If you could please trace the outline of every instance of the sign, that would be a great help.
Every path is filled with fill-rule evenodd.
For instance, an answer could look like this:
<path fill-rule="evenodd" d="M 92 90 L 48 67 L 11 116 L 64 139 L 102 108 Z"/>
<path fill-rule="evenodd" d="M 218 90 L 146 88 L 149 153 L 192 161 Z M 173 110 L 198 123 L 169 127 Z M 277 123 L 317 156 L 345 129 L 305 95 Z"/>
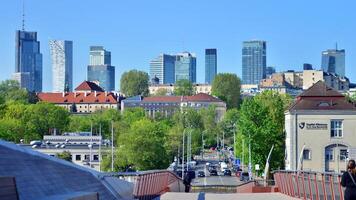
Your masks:
<path fill-rule="evenodd" d="M 315 130 L 327 130 L 328 128 L 328 124 L 320 123 L 309 123 L 301 122 L 300 124 L 299 122 L 299 127 L 300 129 Z"/>
<path fill-rule="evenodd" d="M 260 170 L 260 168 L 259 164 L 256 164 L 255 166 L 255 170 Z"/>
<path fill-rule="evenodd" d="M 235 160 L 235 165 L 239 167 L 241 164 L 241 162 L 239 158 L 238 158 L 236 159 Z"/>

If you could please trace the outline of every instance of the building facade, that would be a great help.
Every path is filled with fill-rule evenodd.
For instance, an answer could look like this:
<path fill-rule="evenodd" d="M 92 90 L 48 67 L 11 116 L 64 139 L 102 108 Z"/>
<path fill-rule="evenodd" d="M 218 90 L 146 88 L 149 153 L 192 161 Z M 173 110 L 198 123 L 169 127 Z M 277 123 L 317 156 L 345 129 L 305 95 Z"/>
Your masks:
<path fill-rule="evenodd" d="M 179 80 L 186 79 L 193 83 L 196 83 L 196 57 L 195 55 L 188 52 L 185 52 L 177 54 L 175 62 L 175 82 L 177 82 Z"/>
<path fill-rule="evenodd" d="M 208 84 L 212 84 L 213 81 L 217 73 L 217 50 L 215 49 L 205 49 L 205 83 Z"/>
<path fill-rule="evenodd" d="M 336 49 L 328 49 L 330 50 L 323 51 L 322 54 L 322 64 L 321 64 L 323 71 L 330 73 L 335 74 L 339 76 L 345 76 L 345 51 L 344 49 L 340 50 Z"/>
<path fill-rule="evenodd" d="M 341 91 L 345 91 L 349 90 L 349 86 L 350 82 L 348 78 L 339 76 L 333 73 L 323 72 L 325 71 L 319 70 L 304 70 L 303 73 L 303 90 L 307 89 L 319 81 L 323 81 L 324 82 L 330 87 L 331 87 L 336 90 Z"/>
<path fill-rule="evenodd" d="M 259 84 L 260 81 L 266 77 L 266 42 L 264 41 L 252 40 L 254 41 L 244 41 L 243 43 L 242 54 L 242 80 L 243 84 Z"/>
<path fill-rule="evenodd" d="M 276 73 L 276 71 L 275 67 L 271 66 L 267 66 L 269 67 L 266 67 L 266 78 L 272 75 L 272 74 Z"/>
<path fill-rule="evenodd" d="M 55 92 L 69 92 L 73 90 L 73 43 L 72 41 L 60 40 L 50 40 L 49 43 L 51 56 L 52 66 L 52 71 L 53 87 L 52 91 Z"/>
<path fill-rule="evenodd" d="M 216 121 L 220 121 L 223 117 L 226 111 L 226 103 L 217 98 L 214 97 L 207 94 L 200 93 L 192 96 L 159 96 L 145 97 L 137 96 L 125 99 L 126 100 L 121 101 L 121 110 L 123 113 L 125 109 L 135 107 L 140 107 L 144 109 L 148 117 L 154 118 L 158 116 L 166 116 L 164 117 L 172 116 L 175 112 L 179 112 L 184 111 L 184 109 L 192 108 L 197 110 L 207 108 L 212 105 L 215 106 L 216 116 Z"/>
<path fill-rule="evenodd" d="M 28 91 L 41 92 L 42 90 L 42 55 L 40 52 L 40 43 L 37 39 L 37 32 L 17 31 L 16 35 L 15 58 L 15 72 L 13 76 L 13 79 L 17 80 L 24 89 L 25 87 Z"/>
<path fill-rule="evenodd" d="M 356 131 L 355 127 L 356 119 L 356 108 L 354 104 L 350 102 L 341 94 L 321 81 L 319 81 L 299 96 L 294 103 L 285 113 L 285 122 L 286 138 L 285 142 L 286 148 L 286 155 L 285 166 L 287 170 L 306 170 L 324 172 L 341 172 L 346 170 L 346 163 L 349 158 L 356 159 L 348 154 L 356 148 Z"/>
<path fill-rule="evenodd" d="M 87 70 L 87 80 L 91 82 L 95 82 L 106 91 L 115 91 L 115 67 L 111 65 L 111 53 L 103 48 L 102 46 L 91 46 L 90 49 L 90 59 L 89 64 Z"/>
<path fill-rule="evenodd" d="M 73 114 L 88 114 L 93 113 L 97 111 L 108 109 L 119 109 L 119 97 L 117 94 L 110 92 L 106 92 L 96 84 L 92 82 L 85 81 L 76 88 L 74 92 L 64 92 L 42 93 L 38 93 L 37 96 L 40 101 L 52 103 L 56 105 L 64 108 Z"/>
<path fill-rule="evenodd" d="M 174 84 L 154 84 L 149 86 L 149 94 L 152 95 L 156 95 L 158 91 L 165 90 L 167 93 L 167 95 L 173 95 L 175 86 Z M 193 84 L 193 86 L 195 89 L 195 94 L 202 93 L 209 94 L 210 96 L 211 92 L 211 85 L 209 84 Z"/>
<path fill-rule="evenodd" d="M 175 83 L 175 64 L 176 56 L 172 55 L 162 54 L 156 58 L 150 61 L 150 75 L 151 81 L 154 77 L 158 78 L 158 83 L 161 84 L 171 84 Z"/>

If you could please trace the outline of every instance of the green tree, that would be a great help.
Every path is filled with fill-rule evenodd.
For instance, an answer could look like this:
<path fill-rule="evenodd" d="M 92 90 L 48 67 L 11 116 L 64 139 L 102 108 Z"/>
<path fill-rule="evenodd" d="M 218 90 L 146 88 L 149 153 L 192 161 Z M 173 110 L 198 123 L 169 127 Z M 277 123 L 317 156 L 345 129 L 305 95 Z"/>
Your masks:
<path fill-rule="evenodd" d="M 135 169 L 140 170 L 163 169 L 168 168 L 169 161 L 167 153 L 164 147 L 165 134 L 169 128 L 159 122 L 155 122 L 148 119 L 141 119 L 141 120 L 133 122 L 128 132 L 121 135 L 119 139 L 121 141 L 120 145 L 118 149 L 118 153 L 116 157 L 121 160 L 118 167 L 124 168 L 132 165 Z"/>
<path fill-rule="evenodd" d="M 25 138 L 24 137 L 25 128 L 24 127 L 20 120 L 16 119 L 0 119 L 0 139 L 8 141 L 13 141 L 11 142 L 19 143 L 21 139 Z"/>
<path fill-rule="evenodd" d="M 236 133 L 238 120 L 239 118 L 239 110 L 235 108 L 227 110 L 227 111 L 224 116 L 222 120 L 223 121 L 220 121 L 218 125 L 220 130 L 223 132 L 224 132 L 225 143 L 230 145 L 234 144 L 234 133 Z"/>
<path fill-rule="evenodd" d="M 148 85 L 149 81 L 149 77 L 147 73 L 142 71 L 134 70 L 130 70 L 130 71 L 123 73 L 121 77 L 120 84 L 121 92 L 127 96 L 132 96 L 141 95 L 146 96 L 149 94 Z"/>
<path fill-rule="evenodd" d="M 64 151 L 60 153 L 57 153 L 56 156 L 57 157 L 67 161 L 72 162 L 72 157 L 70 152 L 68 151 Z"/>
<path fill-rule="evenodd" d="M 190 96 L 194 94 L 195 94 L 195 87 L 193 87 L 193 85 L 189 80 L 185 79 L 181 79 L 177 81 L 176 82 L 174 89 L 174 95 L 179 96 Z"/>
<path fill-rule="evenodd" d="M 14 101 L 24 103 L 29 103 L 30 99 L 33 101 L 34 101 L 32 95 L 25 90 L 27 89 L 22 89 L 17 81 L 13 80 L 5 80 L 0 83 L 0 95 L 1 99 L 3 102 Z"/>
<path fill-rule="evenodd" d="M 270 91 L 266 91 L 250 99 L 244 100 L 241 107 L 238 123 L 238 130 L 239 134 L 237 147 L 236 148 L 238 156 L 242 154 L 241 140 L 244 139 L 246 147 L 251 142 L 251 151 L 253 164 L 259 164 L 264 168 L 268 153 L 272 145 L 274 145 L 274 149 L 271 157 L 270 166 L 271 169 L 276 169 L 284 167 L 284 139 L 285 135 L 283 130 L 284 126 L 284 110 L 285 106 L 283 100 L 283 96 L 275 92 Z M 248 151 L 245 151 L 245 155 L 243 155 L 246 159 Z"/>
<path fill-rule="evenodd" d="M 226 102 L 227 106 L 227 108 L 236 108 L 239 106 L 240 96 L 240 80 L 235 74 L 227 73 L 220 73 L 218 74 L 217 74 L 213 81 L 212 86 L 212 94 L 217 97 Z"/>

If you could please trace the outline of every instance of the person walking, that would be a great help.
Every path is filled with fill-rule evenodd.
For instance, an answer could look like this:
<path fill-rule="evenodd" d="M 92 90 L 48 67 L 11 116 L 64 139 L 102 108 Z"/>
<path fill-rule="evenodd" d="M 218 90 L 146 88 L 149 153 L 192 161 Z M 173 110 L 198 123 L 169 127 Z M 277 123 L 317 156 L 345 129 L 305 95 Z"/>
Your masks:
<path fill-rule="evenodd" d="M 346 187 L 344 195 L 344 199 L 347 200 L 355 200 L 356 198 L 356 167 L 355 160 L 351 159 L 352 160 L 349 160 L 347 167 L 347 171 L 343 173 L 341 181 L 341 185 L 344 187 Z"/>
<path fill-rule="evenodd" d="M 185 185 L 185 191 L 187 194 L 190 190 L 191 182 L 191 178 L 188 172 L 185 172 L 183 180 L 183 184 Z"/>

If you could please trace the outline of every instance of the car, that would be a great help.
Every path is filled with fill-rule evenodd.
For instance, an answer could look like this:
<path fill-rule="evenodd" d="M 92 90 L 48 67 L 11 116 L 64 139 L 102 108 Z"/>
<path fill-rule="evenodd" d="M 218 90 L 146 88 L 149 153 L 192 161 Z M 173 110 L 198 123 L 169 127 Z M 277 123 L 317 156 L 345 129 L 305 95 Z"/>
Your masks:
<path fill-rule="evenodd" d="M 229 169 L 225 169 L 224 172 L 224 176 L 231 176 L 231 170 Z"/>
<path fill-rule="evenodd" d="M 216 169 L 212 169 L 209 171 L 211 176 L 217 176 L 218 174 Z"/>
<path fill-rule="evenodd" d="M 204 171 L 198 171 L 198 177 L 205 177 L 205 175 Z"/>
<path fill-rule="evenodd" d="M 240 181 L 248 181 L 249 179 L 249 173 L 247 172 L 242 172 L 240 176 Z"/>

